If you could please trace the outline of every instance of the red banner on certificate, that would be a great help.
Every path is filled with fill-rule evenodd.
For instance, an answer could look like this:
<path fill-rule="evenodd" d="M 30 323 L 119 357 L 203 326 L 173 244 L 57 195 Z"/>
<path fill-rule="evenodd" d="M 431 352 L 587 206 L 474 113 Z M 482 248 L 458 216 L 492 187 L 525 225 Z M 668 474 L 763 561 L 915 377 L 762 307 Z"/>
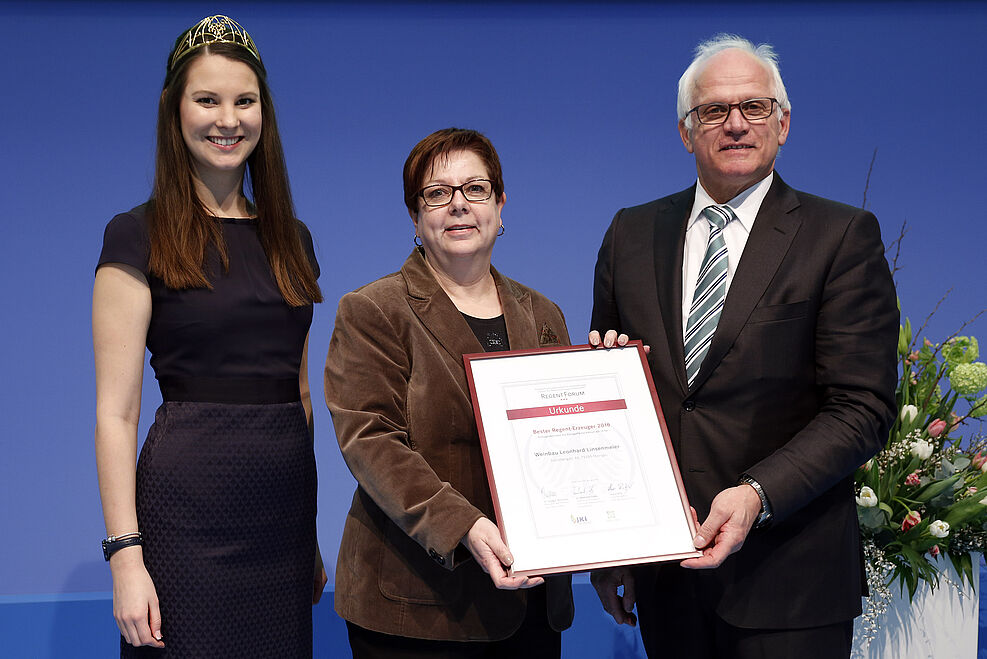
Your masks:
<path fill-rule="evenodd" d="M 549 416 L 556 416 L 622 409 L 626 409 L 626 401 L 620 400 L 597 401 L 581 403 L 570 405 L 560 405 L 515 409 L 508 409 L 506 413 L 509 420 L 513 420 Z"/>

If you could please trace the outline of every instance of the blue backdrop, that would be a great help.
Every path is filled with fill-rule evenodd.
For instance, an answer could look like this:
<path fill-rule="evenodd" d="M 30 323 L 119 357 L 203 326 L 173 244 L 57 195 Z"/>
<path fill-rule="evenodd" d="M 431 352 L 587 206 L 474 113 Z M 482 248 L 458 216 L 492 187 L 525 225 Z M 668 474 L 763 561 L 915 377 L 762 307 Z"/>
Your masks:
<path fill-rule="evenodd" d="M 341 460 L 322 398 L 321 369 L 340 295 L 399 267 L 411 248 L 412 227 L 402 203 L 401 166 L 411 147 L 428 132 L 450 125 L 478 128 L 493 140 L 503 161 L 507 198 L 503 214 L 507 230 L 494 253 L 499 270 L 542 291 L 562 305 L 573 337 L 584 335 L 590 314 L 592 269 L 603 232 L 615 210 L 685 188 L 695 179 L 694 162 L 681 145 L 675 126 L 675 85 L 697 42 L 723 30 L 776 45 L 793 106 L 791 134 L 777 167 L 791 186 L 860 206 L 872 155 L 877 155 L 865 201 L 881 220 L 887 242 L 908 222 L 897 279 L 904 314 L 921 321 L 948 288 L 956 287 L 926 333 L 941 340 L 983 306 L 984 187 L 987 134 L 981 126 L 987 95 L 981 67 L 987 7 L 984 3 L 599 4 L 595 3 L 240 3 L 0 2 L 0 200 L 3 300 L 0 460 L 0 621 L 11 621 L 13 608 L 64 600 L 95 600 L 105 613 L 110 580 L 97 543 L 103 535 L 93 456 L 94 399 L 90 317 L 92 274 L 107 219 L 146 200 L 153 174 L 154 121 L 167 52 L 178 33 L 203 16 L 224 11 L 241 21 L 256 41 L 270 72 L 298 213 L 315 235 L 326 302 L 317 307 L 310 342 L 310 373 L 317 425 L 320 541 L 330 574 L 354 483 Z M 142 438 L 160 398 L 149 374 L 143 398 Z M 583 605 L 577 621 L 598 612 Z M 980 319 L 966 333 L 987 327 Z"/>

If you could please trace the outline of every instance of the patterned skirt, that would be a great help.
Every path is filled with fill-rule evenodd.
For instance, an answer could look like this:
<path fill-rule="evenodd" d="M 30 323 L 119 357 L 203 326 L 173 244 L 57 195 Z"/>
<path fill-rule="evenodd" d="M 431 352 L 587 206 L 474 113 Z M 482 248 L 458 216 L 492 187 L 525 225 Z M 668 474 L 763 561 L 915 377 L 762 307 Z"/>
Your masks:
<path fill-rule="evenodd" d="M 312 657 L 312 596 L 316 533 L 316 471 L 312 442 L 301 403 L 240 404 L 170 401 L 161 404 L 141 452 L 137 469 L 137 516 L 145 540 L 143 555 L 160 602 L 164 649 L 134 648 L 121 639 L 121 657 L 237 657 Z"/>

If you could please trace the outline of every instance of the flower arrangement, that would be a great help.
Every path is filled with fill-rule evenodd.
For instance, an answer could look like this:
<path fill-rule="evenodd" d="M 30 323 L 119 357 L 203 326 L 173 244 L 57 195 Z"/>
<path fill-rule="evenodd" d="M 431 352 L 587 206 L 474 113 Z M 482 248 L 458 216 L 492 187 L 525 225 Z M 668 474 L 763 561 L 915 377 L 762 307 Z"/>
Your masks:
<path fill-rule="evenodd" d="M 913 597 L 920 580 L 938 587 L 940 573 L 937 564 L 942 555 L 949 559 L 964 582 L 973 583 L 971 551 L 984 552 L 987 547 L 987 440 L 982 435 L 965 443 L 956 430 L 970 420 L 987 415 L 987 364 L 979 360 L 979 346 L 976 337 L 954 335 L 939 345 L 914 336 L 908 319 L 899 330 L 898 348 L 900 376 L 896 392 L 899 414 L 890 431 L 887 447 L 856 472 L 858 517 L 868 560 L 869 583 L 885 592 L 895 581 Z"/>

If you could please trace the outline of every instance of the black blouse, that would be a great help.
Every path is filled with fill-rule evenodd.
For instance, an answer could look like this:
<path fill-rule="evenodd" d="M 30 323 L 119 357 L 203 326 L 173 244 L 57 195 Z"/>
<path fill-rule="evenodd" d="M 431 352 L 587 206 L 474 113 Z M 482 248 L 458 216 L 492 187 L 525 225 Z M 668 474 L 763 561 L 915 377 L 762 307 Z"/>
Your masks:
<path fill-rule="evenodd" d="M 487 319 L 474 317 L 463 313 L 464 317 L 483 348 L 485 352 L 506 351 L 510 349 L 505 319 L 503 315 Z"/>
<path fill-rule="evenodd" d="M 218 255 L 213 249 L 207 256 L 205 271 L 214 288 L 174 290 L 148 271 L 149 243 L 145 205 L 114 217 L 107 225 L 97 268 L 108 263 L 127 264 L 143 272 L 147 278 L 152 295 L 152 314 L 146 340 L 151 365 L 157 379 L 195 377 L 230 378 L 297 378 L 304 344 L 313 315 L 313 306 L 290 307 L 282 297 L 257 234 L 257 220 L 219 218 L 229 258 L 229 272 L 224 272 Z M 320 273 L 310 233 L 303 223 L 297 222 L 303 246 L 316 276 Z"/>

